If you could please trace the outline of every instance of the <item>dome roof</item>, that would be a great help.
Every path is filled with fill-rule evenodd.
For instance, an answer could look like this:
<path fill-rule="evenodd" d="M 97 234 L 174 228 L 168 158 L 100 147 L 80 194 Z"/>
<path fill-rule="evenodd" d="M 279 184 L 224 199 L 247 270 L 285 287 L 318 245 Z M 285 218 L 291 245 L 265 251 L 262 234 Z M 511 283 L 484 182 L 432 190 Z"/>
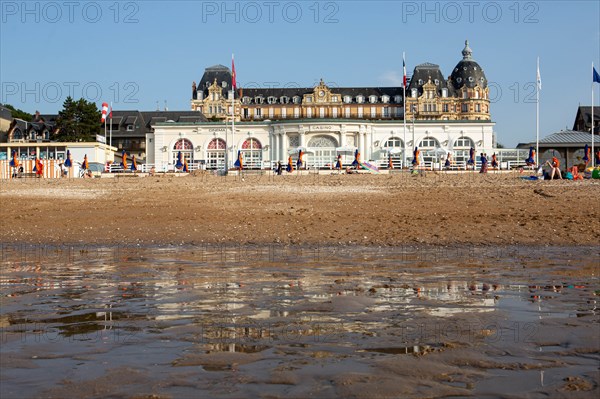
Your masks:
<path fill-rule="evenodd" d="M 478 85 L 482 88 L 487 88 L 487 79 L 483 70 L 477 62 L 472 59 L 472 52 L 467 40 L 465 43 L 465 47 L 462 52 L 463 58 L 454 68 L 450 77 L 452 84 L 456 90 L 466 85 L 468 88 L 472 88 Z"/>

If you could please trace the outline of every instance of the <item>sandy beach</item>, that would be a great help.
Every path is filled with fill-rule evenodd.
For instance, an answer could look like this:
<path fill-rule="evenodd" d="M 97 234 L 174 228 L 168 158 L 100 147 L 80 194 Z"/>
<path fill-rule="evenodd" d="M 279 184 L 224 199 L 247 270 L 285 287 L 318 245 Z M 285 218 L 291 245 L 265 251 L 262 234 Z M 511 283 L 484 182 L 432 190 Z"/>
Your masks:
<path fill-rule="evenodd" d="M 475 173 L 453 175 L 430 173 L 418 177 L 407 174 L 379 175 L 313 175 L 265 176 L 253 175 L 221 177 L 207 174 L 192 176 L 123 177 L 110 179 L 73 179 L 51 180 L 21 179 L 0 182 L 0 243 L 137 244 L 147 245 L 217 243 L 357 245 L 379 245 L 392 246 L 406 244 L 458 245 L 465 244 L 515 245 L 596 245 L 600 238 L 600 181 L 524 181 L 519 173 L 482 175 Z"/>
<path fill-rule="evenodd" d="M 61 398 L 191 398 L 196 397 L 251 398 L 542 397 L 596 398 L 600 384 L 598 369 L 598 323 L 600 211 L 598 205 L 600 181 L 524 181 L 519 174 L 430 174 L 422 175 L 312 175 L 220 177 L 212 175 L 46 180 L 24 179 L 0 182 L 0 367 L 2 398 L 38 397 Z"/>

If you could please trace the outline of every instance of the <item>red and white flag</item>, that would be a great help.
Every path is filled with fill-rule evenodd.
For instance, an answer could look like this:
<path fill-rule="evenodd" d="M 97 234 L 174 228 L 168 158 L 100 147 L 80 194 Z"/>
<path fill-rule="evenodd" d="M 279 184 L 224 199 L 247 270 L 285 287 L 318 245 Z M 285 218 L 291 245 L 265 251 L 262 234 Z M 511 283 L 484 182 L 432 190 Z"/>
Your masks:
<path fill-rule="evenodd" d="M 109 115 L 109 119 L 113 120 L 111 119 L 113 118 L 112 111 L 113 113 L 112 107 L 112 103 L 111 103 Z"/>
<path fill-rule="evenodd" d="M 108 109 L 108 105 L 107 103 L 103 103 L 102 105 L 102 109 L 101 113 L 102 113 L 101 121 L 103 124 L 106 120 Z"/>
<path fill-rule="evenodd" d="M 406 68 L 404 54 L 403 52 L 403 87 L 406 87 L 407 83 L 407 79 Z"/>
<path fill-rule="evenodd" d="M 236 80 L 236 75 L 234 61 L 234 56 L 232 53 L 232 84 L 233 90 L 235 90 L 237 85 Z"/>

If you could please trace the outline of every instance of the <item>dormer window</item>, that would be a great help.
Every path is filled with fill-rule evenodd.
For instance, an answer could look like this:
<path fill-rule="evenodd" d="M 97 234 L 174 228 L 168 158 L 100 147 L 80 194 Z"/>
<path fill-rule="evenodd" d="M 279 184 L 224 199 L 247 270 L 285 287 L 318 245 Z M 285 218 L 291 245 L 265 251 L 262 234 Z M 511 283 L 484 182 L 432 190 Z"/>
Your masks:
<path fill-rule="evenodd" d="M 132 124 L 128 124 L 130 125 L 127 125 L 126 130 L 127 131 L 134 131 L 134 126 Z"/>
<path fill-rule="evenodd" d="M 363 103 L 364 101 L 364 96 L 360 95 L 359 94 L 356 98 L 356 102 L 359 103 Z"/>
<path fill-rule="evenodd" d="M 399 95 L 396 95 L 394 98 L 394 102 L 397 103 L 401 103 L 402 99 L 403 98 Z"/>
<path fill-rule="evenodd" d="M 276 102 L 276 98 L 273 96 L 269 96 L 267 99 L 268 104 L 275 104 Z"/>
<path fill-rule="evenodd" d="M 382 102 L 384 103 L 388 103 L 390 99 L 391 98 L 387 95 L 383 95 L 382 98 Z"/>
<path fill-rule="evenodd" d="M 460 84 L 462 82 L 462 78 L 461 77 L 457 77 L 456 81 Z"/>
<path fill-rule="evenodd" d="M 226 81 L 222 81 L 222 86 L 223 88 L 227 88 L 228 87 L 228 83 Z"/>
<path fill-rule="evenodd" d="M 439 85 L 439 80 L 437 79 L 434 80 L 435 85 Z"/>
<path fill-rule="evenodd" d="M 344 102 L 347 103 L 351 103 L 352 101 L 352 100 L 351 96 L 347 95 L 345 96 L 344 97 Z"/>
<path fill-rule="evenodd" d="M 377 101 L 377 96 L 373 95 L 372 94 L 369 98 L 369 102 L 372 103 L 376 103 Z"/>
<path fill-rule="evenodd" d="M 210 82 L 206 82 L 206 88 L 209 88 L 211 84 Z"/>
<path fill-rule="evenodd" d="M 312 101 L 312 96 L 306 96 L 305 100 L 307 103 L 311 103 Z"/>
<path fill-rule="evenodd" d="M 448 96 L 448 92 L 447 88 L 442 88 L 441 93 L 442 93 L 442 97 L 445 98 Z"/>
<path fill-rule="evenodd" d="M 299 96 L 294 96 L 293 99 L 293 103 L 296 104 L 300 104 L 300 102 L 301 100 Z"/>
<path fill-rule="evenodd" d="M 289 97 L 285 96 L 283 96 L 280 98 L 280 102 L 283 104 L 288 104 L 289 102 Z"/>
<path fill-rule="evenodd" d="M 469 82 L 474 82 L 474 78 L 471 76 L 468 77 Z"/>
<path fill-rule="evenodd" d="M 339 100 L 338 101 L 338 96 L 332 96 L 331 99 L 332 102 L 338 102 Z"/>
<path fill-rule="evenodd" d="M 242 99 L 242 103 L 246 105 L 250 104 L 251 100 L 250 97 L 246 96 L 245 95 Z"/>
<path fill-rule="evenodd" d="M 255 103 L 258 104 L 263 104 L 264 100 L 265 99 L 261 96 L 257 96 L 256 98 L 255 96 Z"/>
<path fill-rule="evenodd" d="M 421 79 L 418 80 L 418 85 L 423 85 L 423 80 Z"/>
<path fill-rule="evenodd" d="M 412 88 L 414 89 L 411 89 L 411 94 L 412 98 L 417 98 L 417 96 L 418 92 L 416 88 Z"/>

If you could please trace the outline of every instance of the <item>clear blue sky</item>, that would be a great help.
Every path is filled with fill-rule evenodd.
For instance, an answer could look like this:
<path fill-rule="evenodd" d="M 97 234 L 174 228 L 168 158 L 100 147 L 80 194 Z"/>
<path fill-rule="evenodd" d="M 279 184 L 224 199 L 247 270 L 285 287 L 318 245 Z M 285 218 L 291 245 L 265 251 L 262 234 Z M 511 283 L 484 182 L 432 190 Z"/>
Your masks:
<path fill-rule="evenodd" d="M 255 2 L 189 1 L 77 1 L 71 2 L 1 1 L 0 34 L 0 102 L 8 103 L 29 112 L 57 113 L 69 92 L 76 98 L 85 97 L 99 104 L 112 101 L 115 109 L 155 110 L 158 100 L 162 110 L 166 99 L 170 110 L 189 110 L 192 81 L 199 81 L 205 67 L 217 64 L 229 65 L 234 52 L 239 86 L 312 86 L 321 78 L 335 86 L 392 86 L 401 84 L 402 52 L 406 52 L 409 75 L 416 64 L 427 62 L 437 63 L 447 77 L 461 57 L 465 39 L 469 40 L 474 59 L 482 66 L 492 87 L 492 115 L 499 141 L 507 146 L 535 140 L 535 98 L 536 56 L 540 57 L 542 85 L 540 105 L 540 136 L 544 136 L 573 124 L 577 106 L 591 104 L 591 63 L 600 64 L 600 6 L 598 1 L 467 1 L 445 2 L 401 1 L 259 1 Z M 596 85 L 596 104 L 600 104 L 600 85 Z"/>

